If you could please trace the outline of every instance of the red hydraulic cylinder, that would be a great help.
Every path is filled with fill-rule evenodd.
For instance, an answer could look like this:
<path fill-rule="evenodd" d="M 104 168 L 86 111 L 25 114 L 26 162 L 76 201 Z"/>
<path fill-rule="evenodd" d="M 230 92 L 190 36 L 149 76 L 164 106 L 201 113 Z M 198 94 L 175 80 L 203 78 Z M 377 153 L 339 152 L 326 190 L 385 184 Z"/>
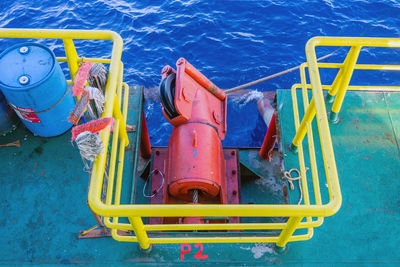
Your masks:
<path fill-rule="evenodd" d="M 150 158 L 151 154 L 151 146 L 148 131 L 144 111 L 142 111 L 141 133 L 140 151 L 143 158 Z"/>
<path fill-rule="evenodd" d="M 276 129 L 275 114 L 273 114 L 267 130 L 267 132 L 260 150 L 259 151 L 259 155 L 262 159 L 269 160 L 270 160 L 271 154 L 272 152 L 277 139 Z"/>

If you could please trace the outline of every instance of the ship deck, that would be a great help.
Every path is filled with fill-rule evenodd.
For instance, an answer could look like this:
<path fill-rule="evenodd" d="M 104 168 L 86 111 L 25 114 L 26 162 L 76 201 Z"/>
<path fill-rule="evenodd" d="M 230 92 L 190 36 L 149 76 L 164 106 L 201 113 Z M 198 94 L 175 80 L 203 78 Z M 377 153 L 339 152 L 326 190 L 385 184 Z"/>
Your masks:
<path fill-rule="evenodd" d="M 284 255 L 274 253 L 272 244 L 204 244 L 203 254 L 208 255 L 207 260 L 198 260 L 193 257 L 197 250 L 193 249 L 191 253 L 185 254 L 185 260 L 180 259 L 180 244 L 155 245 L 150 255 L 140 254 L 136 243 L 117 242 L 110 237 L 87 239 L 78 239 L 78 231 L 92 227 L 96 223 L 86 203 L 87 199 L 89 174 L 84 171 L 78 149 L 70 144 L 70 132 L 54 138 L 42 138 L 34 136 L 21 125 L 11 134 L 0 138 L 1 145 L 19 139 L 22 147 L 0 147 L 0 154 L 0 205 L 3 216 L 0 220 L 0 264 L 50 264 L 63 263 L 127 265 L 147 263 L 157 265 L 162 263 L 175 264 L 199 264 L 260 265 L 268 263 L 289 264 L 384 263 L 398 263 L 400 259 L 397 246 L 400 233 L 400 181 L 396 176 L 400 171 L 398 133 L 400 129 L 400 104 L 399 93 L 357 92 L 348 92 L 340 116 L 340 122 L 330 126 L 343 200 L 339 213 L 325 219 L 324 224 L 315 229 L 314 236 L 310 241 L 289 243 L 289 248 Z M 262 179 L 242 183 L 242 198 L 251 203 L 253 198 L 266 197 L 268 202 L 284 203 L 280 169 L 279 153 L 274 151 L 274 159 L 264 168 L 258 168 Z M 290 90 L 277 90 L 277 108 L 285 169 L 298 168 L 297 155 L 286 149 L 295 133 Z M 140 115 L 139 100 L 142 92 L 136 87 L 131 90 L 128 118 L 128 124 L 135 125 Z M 126 153 L 124 176 L 133 177 L 134 142 L 137 132 L 129 132 L 131 144 Z M 255 148 L 241 151 L 240 157 L 243 164 L 260 164 Z M 289 203 L 297 203 L 299 196 L 298 190 L 289 190 Z M 132 184 L 123 194 L 123 198 L 130 198 Z M 134 184 L 141 189 L 144 182 L 139 177 Z M 321 183 L 322 194 L 327 194 L 327 188 Z M 321 169 L 324 165 L 318 161 L 318 165 Z M 315 125 L 314 135 L 318 133 Z"/>

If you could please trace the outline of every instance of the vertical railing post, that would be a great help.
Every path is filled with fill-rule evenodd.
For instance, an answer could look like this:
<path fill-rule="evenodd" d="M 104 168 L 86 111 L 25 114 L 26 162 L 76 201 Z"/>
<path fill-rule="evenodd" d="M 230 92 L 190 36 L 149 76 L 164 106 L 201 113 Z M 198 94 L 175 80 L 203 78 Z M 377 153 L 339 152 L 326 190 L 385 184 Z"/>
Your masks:
<path fill-rule="evenodd" d="M 328 92 L 327 97 L 326 95 L 326 100 L 328 103 L 332 103 L 334 98 L 337 93 L 342 81 L 343 73 L 345 72 L 344 68 L 348 65 L 348 63 L 351 59 L 351 58 L 354 53 L 354 51 L 353 46 L 348 53 L 343 63 L 343 65 L 340 69 L 335 78 L 333 84 L 332 82 L 332 87 Z"/>
<path fill-rule="evenodd" d="M 337 122 L 338 118 L 338 114 L 341 108 L 346 92 L 352 76 L 361 48 L 361 46 L 355 46 L 350 49 L 348 61 L 346 60 L 347 61 L 343 68 L 343 75 L 338 86 L 337 93 L 335 100 L 332 106 L 332 110 L 330 116 L 330 122 Z M 333 86 L 332 89 L 333 91 Z"/>
<path fill-rule="evenodd" d="M 287 227 L 282 230 L 278 240 L 276 243 L 275 250 L 279 253 L 281 253 L 285 251 L 287 242 L 288 242 L 290 238 L 293 234 L 297 228 L 298 225 L 301 221 L 303 217 L 290 217 L 287 222 L 286 226 Z"/>
<path fill-rule="evenodd" d="M 316 158 L 315 154 L 313 134 L 312 127 L 311 123 L 307 123 L 307 133 L 309 149 L 309 154 L 310 160 L 311 170 L 313 181 L 315 196 L 315 200 L 317 205 L 321 205 L 321 196 L 319 183 L 318 178 L 318 170 L 316 162 Z M 304 112 L 306 112 L 309 106 L 309 100 L 307 88 L 306 79 L 305 67 L 309 65 L 303 63 L 300 68 L 300 72 L 302 89 L 303 104 L 304 108 Z M 310 217 L 306 218 L 309 219 Z M 301 183 L 304 184 L 306 183 Z"/>
<path fill-rule="evenodd" d="M 78 63 L 79 58 L 78 57 L 77 52 L 76 50 L 72 39 L 63 39 L 64 46 L 65 52 L 67 59 L 67 61 L 69 68 L 71 79 L 72 80 L 73 80 L 79 68 Z"/>
<path fill-rule="evenodd" d="M 297 150 L 298 145 L 301 143 L 304 138 L 307 131 L 307 123 L 311 122 L 316 114 L 316 110 L 314 98 L 313 98 L 310 103 L 307 110 L 306 111 L 299 127 L 293 140 L 290 146 L 290 150 L 296 152 Z"/>
<path fill-rule="evenodd" d="M 129 140 L 126 129 L 126 125 L 125 121 L 121 112 L 120 106 L 118 101 L 118 97 L 116 95 L 114 96 L 113 115 L 117 121 L 118 119 L 119 121 L 119 128 L 120 126 L 119 133 L 119 137 L 120 139 L 125 141 L 125 145 L 127 146 L 129 144 Z"/>
<path fill-rule="evenodd" d="M 136 237 L 139 243 L 140 248 L 145 252 L 149 252 L 151 249 L 150 242 L 147 234 L 144 228 L 144 225 L 142 220 L 141 217 L 129 217 L 129 222 L 130 222 L 132 226 Z"/>

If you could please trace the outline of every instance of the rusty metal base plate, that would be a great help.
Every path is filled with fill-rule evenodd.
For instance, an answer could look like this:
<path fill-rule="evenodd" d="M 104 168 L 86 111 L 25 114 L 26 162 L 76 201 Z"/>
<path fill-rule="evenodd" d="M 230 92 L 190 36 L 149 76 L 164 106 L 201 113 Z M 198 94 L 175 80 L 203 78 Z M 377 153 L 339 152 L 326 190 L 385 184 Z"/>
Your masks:
<path fill-rule="evenodd" d="M 152 204 L 163 204 L 164 195 L 168 190 L 162 190 L 166 185 L 165 177 L 159 172 L 165 173 L 165 164 L 167 153 L 167 148 L 157 148 L 153 150 L 152 158 L 151 179 L 148 183 L 151 183 L 151 192 L 147 193 L 152 196 L 150 202 Z M 234 149 L 224 149 L 224 156 L 226 163 L 226 181 L 227 203 L 230 204 L 240 204 L 239 195 L 239 187 L 240 183 L 239 179 L 238 160 L 238 150 Z M 163 223 L 163 218 L 157 217 L 153 217 L 149 219 L 149 224 L 159 224 Z M 239 223 L 240 219 L 237 217 L 230 217 L 225 219 L 231 223 Z M 169 195 L 168 198 L 171 203 L 183 203 L 179 199 L 175 199 Z M 213 204 L 219 204 L 220 202 L 214 200 Z M 219 218 L 214 222 L 221 222 L 221 218 Z M 209 218 L 209 224 L 214 218 Z M 176 218 L 177 223 L 180 218 Z M 172 221 L 169 218 L 168 221 Z"/>

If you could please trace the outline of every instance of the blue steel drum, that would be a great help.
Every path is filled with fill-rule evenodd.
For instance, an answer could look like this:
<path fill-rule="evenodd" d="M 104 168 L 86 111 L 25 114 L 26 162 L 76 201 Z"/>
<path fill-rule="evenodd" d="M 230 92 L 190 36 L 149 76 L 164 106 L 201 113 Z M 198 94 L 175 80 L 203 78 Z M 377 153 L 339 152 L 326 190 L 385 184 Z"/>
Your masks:
<path fill-rule="evenodd" d="M 15 113 L 9 106 L 4 96 L 0 90 L 0 134 L 4 135 L 10 132 L 14 129 L 15 129 L 18 122 L 18 118 L 16 117 Z"/>
<path fill-rule="evenodd" d="M 0 88 L 7 100 L 21 119 L 25 126 L 34 134 L 44 137 L 56 136 L 61 134 L 68 130 L 72 125 L 67 119 L 75 104 L 64 75 L 59 65 L 53 52 L 43 45 L 34 43 L 24 43 L 10 47 L 0 54 Z"/>

